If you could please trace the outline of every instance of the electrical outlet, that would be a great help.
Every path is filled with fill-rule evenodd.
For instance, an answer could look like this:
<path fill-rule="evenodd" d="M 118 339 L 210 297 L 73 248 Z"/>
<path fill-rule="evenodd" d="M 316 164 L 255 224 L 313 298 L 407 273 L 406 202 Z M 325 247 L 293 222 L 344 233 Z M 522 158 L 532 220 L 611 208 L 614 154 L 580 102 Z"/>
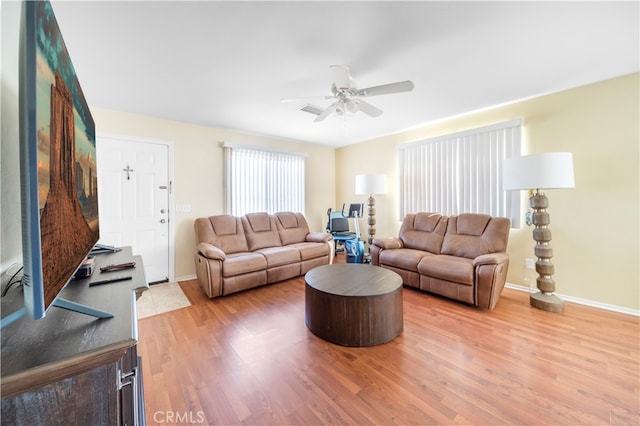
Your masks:
<path fill-rule="evenodd" d="M 528 269 L 535 269 L 535 261 L 532 259 L 527 259 L 529 258 L 525 259 L 525 268 Z"/>

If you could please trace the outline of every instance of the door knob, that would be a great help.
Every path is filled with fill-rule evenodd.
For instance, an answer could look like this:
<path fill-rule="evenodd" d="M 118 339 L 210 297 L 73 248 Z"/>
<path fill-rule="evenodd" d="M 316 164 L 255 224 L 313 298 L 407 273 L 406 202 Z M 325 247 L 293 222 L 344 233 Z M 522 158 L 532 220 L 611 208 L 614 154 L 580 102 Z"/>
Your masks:
<path fill-rule="evenodd" d="M 166 223 L 166 221 L 164 218 L 160 220 L 160 223 Z"/>

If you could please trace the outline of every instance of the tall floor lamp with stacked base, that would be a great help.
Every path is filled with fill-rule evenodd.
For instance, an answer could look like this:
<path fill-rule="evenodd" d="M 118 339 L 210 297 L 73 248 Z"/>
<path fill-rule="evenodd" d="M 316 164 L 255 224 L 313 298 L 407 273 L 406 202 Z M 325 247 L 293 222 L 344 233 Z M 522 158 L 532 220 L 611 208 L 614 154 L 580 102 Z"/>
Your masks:
<path fill-rule="evenodd" d="M 530 190 L 530 206 L 533 211 L 532 216 L 532 222 L 535 227 L 533 231 L 533 239 L 537 242 L 533 252 L 537 258 L 536 265 L 536 271 L 539 275 L 536 282 L 539 291 L 530 295 L 530 305 L 542 310 L 559 313 L 564 311 L 564 302 L 554 294 L 556 287 L 555 282 L 552 277 L 554 273 L 554 266 L 551 261 L 553 250 L 549 243 L 551 239 L 551 232 L 548 226 L 550 222 L 550 217 L 546 210 L 549 205 L 548 198 L 541 190 L 546 189 L 574 188 L 573 158 L 571 152 L 550 152 L 523 156 L 506 159 L 503 164 L 503 190 Z"/>
<path fill-rule="evenodd" d="M 376 230 L 376 214 L 375 199 L 374 195 L 381 194 L 385 194 L 387 191 L 386 175 L 382 174 L 362 174 L 356 175 L 355 190 L 356 195 L 369 195 L 368 202 L 368 217 L 367 221 L 368 225 L 368 244 L 370 249 Z"/>

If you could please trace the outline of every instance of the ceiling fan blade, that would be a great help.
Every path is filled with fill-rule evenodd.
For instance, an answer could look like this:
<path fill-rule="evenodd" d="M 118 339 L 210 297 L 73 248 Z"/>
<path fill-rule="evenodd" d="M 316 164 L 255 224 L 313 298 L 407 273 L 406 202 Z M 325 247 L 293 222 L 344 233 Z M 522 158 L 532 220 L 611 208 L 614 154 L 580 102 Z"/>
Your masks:
<path fill-rule="evenodd" d="M 358 96 L 366 97 L 405 92 L 413 90 L 414 84 L 409 80 L 406 81 L 398 82 L 361 89 L 356 91 L 355 95 Z"/>
<path fill-rule="evenodd" d="M 372 117 L 377 117 L 384 113 L 383 112 L 383 111 L 376 107 L 360 99 L 356 99 L 355 101 L 358 106 L 359 110 Z"/>
<path fill-rule="evenodd" d="M 346 66 L 340 65 L 331 65 L 330 67 L 332 71 L 333 77 L 333 81 L 337 88 L 351 88 L 352 82 L 350 73 L 350 69 Z"/>
<path fill-rule="evenodd" d="M 308 103 L 303 106 L 304 107 L 299 108 L 300 111 L 308 112 L 309 113 L 314 114 L 318 117 L 324 110 L 324 108 L 320 107 Z"/>
<path fill-rule="evenodd" d="M 321 100 L 325 100 L 334 99 L 335 97 L 331 95 L 326 95 L 324 96 L 310 96 L 306 97 L 286 98 L 282 98 L 281 97 L 280 102 L 297 102 L 310 100 L 314 99 Z"/>
<path fill-rule="evenodd" d="M 314 121 L 315 122 L 319 122 L 324 120 L 336 110 L 340 102 L 341 101 L 337 101 L 332 104 L 323 111 Z"/>

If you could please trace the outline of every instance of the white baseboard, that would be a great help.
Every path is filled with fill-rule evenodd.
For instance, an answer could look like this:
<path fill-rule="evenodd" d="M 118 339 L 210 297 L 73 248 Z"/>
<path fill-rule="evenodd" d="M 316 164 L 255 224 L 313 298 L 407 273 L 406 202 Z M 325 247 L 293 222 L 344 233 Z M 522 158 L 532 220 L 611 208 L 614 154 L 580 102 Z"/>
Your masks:
<path fill-rule="evenodd" d="M 176 276 L 176 281 L 178 282 L 183 281 L 187 281 L 195 279 L 197 279 L 197 275 L 196 274 L 192 274 L 192 275 L 177 277 Z"/>
<path fill-rule="evenodd" d="M 640 310 L 614 305 L 599 302 L 556 293 L 555 294 L 565 301 L 601 309 L 640 317 Z M 506 283 L 505 287 L 519 291 L 530 293 L 529 287 L 508 283 Z"/>

